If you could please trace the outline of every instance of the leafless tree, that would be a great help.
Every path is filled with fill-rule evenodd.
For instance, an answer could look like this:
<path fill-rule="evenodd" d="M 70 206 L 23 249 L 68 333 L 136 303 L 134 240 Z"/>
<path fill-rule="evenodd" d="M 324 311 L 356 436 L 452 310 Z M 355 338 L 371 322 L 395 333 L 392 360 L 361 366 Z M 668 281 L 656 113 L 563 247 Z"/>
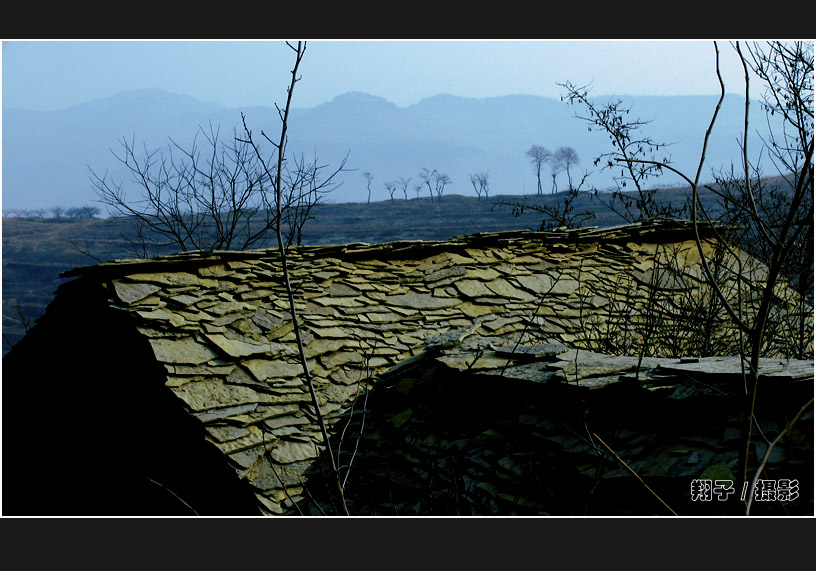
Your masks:
<path fill-rule="evenodd" d="M 554 163 L 558 163 L 562 169 L 566 172 L 568 180 L 568 188 L 573 188 L 570 170 L 571 167 L 579 163 L 579 159 L 577 153 L 574 148 L 565 146 L 563 146 L 558 148 L 551 159 Z"/>
<path fill-rule="evenodd" d="M 437 196 L 437 201 L 441 200 L 443 194 L 446 186 L 452 183 L 452 181 L 448 175 L 443 173 L 437 173 L 435 178 L 434 185 L 434 189 Z"/>
<path fill-rule="evenodd" d="M 124 183 L 109 179 L 106 173 L 100 175 L 91 169 L 91 181 L 100 200 L 112 213 L 133 218 L 141 236 L 158 247 L 178 247 L 183 251 L 229 249 L 237 246 L 239 233 L 250 228 L 249 221 L 264 211 L 264 189 L 252 150 L 234 138 L 234 144 L 220 142 L 220 131 L 211 125 L 208 132 L 201 127 L 191 146 L 184 148 L 171 139 L 165 152 L 158 150 L 150 151 L 144 144 L 141 156 L 133 139 L 120 139 L 120 152 L 113 155 L 129 170 L 141 196 L 133 200 L 127 194 Z M 261 238 L 271 226 L 267 219 L 263 229 L 256 234 L 248 230 L 243 240 L 242 247 L 249 247 Z M 207 146 L 202 150 L 197 143 L 200 135 L 206 140 Z"/>
<path fill-rule="evenodd" d="M 720 174 L 718 186 L 700 184 L 709 139 L 725 96 L 725 86 L 720 71 L 720 49 L 714 43 L 715 69 L 721 92 L 704 139 L 699 166 L 692 177 L 667 164 L 654 161 L 617 158 L 627 164 L 634 163 L 671 170 L 684 178 L 691 188 L 691 219 L 696 231 L 699 224 L 713 219 L 700 200 L 700 191 L 704 188 L 717 195 L 725 205 L 728 221 L 738 222 L 741 226 L 736 236 L 726 228 L 717 235 L 718 245 L 723 248 L 738 278 L 736 292 L 727 292 L 720 288 L 698 231 L 695 238 L 704 273 L 718 300 L 744 339 L 744 408 L 738 467 L 741 482 L 749 482 L 758 388 L 763 379 L 759 372 L 759 360 L 769 349 L 780 346 L 773 337 L 776 332 L 791 335 L 791 331 L 774 326 L 775 310 L 790 282 L 796 283 L 800 276 L 784 274 L 792 268 L 808 267 L 811 277 L 813 270 L 812 243 L 813 221 L 813 44 L 806 42 L 772 42 L 747 46 L 747 56 L 738 42 L 734 49 L 744 69 L 745 111 L 739 161 L 728 176 Z M 752 72 L 763 84 L 765 94 L 763 105 L 767 115 L 770 132 L 754 156 L 748 146 L 750 94 Z M 762 264 L 750 279 L 739 279 L 750 270 L 739 250 L 746 235 L 753 241 L 752 252 Z M 773 191 L 764 186 L 770 183 L 764 177 L 758 160 L 764 155 L 768 157 L 777 171 L 779 178 Z M 808 329 L 812 329 L 812 307 L 800 306 Z M 805 260 L 791 264 L 791 255 L 802 253 Z M 772 117 L 782 116 L 781 128 L 773 124 Z M 812 337 L 807 351 L 812 357 Z"/>
<path fill-rule="evenodd" d="M 552 152 L 544 146 L 536 145 L 532 145 L 525 153 L 531 160 L 537 179 L 537 194 L 541 196 L 542 192 L 541 172 L 544 165 L 550 162 L 552 158 Z"/>
<path fill-rule="evenodd" d="M 264 167 L 263 175 L 270 186 L 275 202 L 274 229 L 276 233 L 284 283 L 289 304 L 299 356 L 306 386 L 307 385 L 330 463 L 332 475 L 344 514 L 349 515 L 344 493 L 344 481 L 341 477 L 339 453 L 337 457 L 331 444 L 325 419 L 322 413 L 305 352 L 293 288 L 291 283 L 288 262 L 287 248 L 282 234 L 284 210 L 284 198 L 286 191 L 286 181 L 283 176 L 286 153 L 288 122 L 294 88 L 298 80 L 298 69 L 305 52 L 306 42 L 298 42 L 296 46 L 287 41 L 287 46 L 295 52 L 295 63 L 291 72 L 291 80 L 287 90 L 287 97 L 284 109 L 278 108 L 281 124 L 280 136 L 276 141 L 271 139 L 262 131 L 262 135 L 276 150 L 276 164 L 263 160 L 258 144 L 253 139 L 252 134 L 244 119 L 245 140 Z"/>
<path fill-rule="evenodd" d="M 609 137 L 613 150 L 596 157 L 593 162 L 595 166 L 601 165 L 601 170 L 612 170 L 616 172 L 619 167 L 621 172 L 612 176 L 616 187 L 607 206 L 627 221 L 632 222 L 659 216 L 671 216 L 678 213 L 667 206 L 658 204 L 655 200 L 656 189 L 645 186 L 647 182 L 661 174 L 665 165 L 669 164 L 670 157 L 666 156 L 656 160 L 655 153 L 667 146 L 641 134 L 641 130 L 651 122 L 638 119 L 629 119 L 630 108 L 625 107 L 620 99 L 610 100 L 604 103 L 590 97 L 588 86 L 579 87 L 569 82 L 560 84 L 566 91 L 561 99 L 571 105 L 580 106 L 585 110 L 585 114 L 576 113 L 576 117 L 586 122 L 590 131 L 600 131 Z M 630 183 L 634 186 L 634 192 L 630 193 L 627 188 Z M 596 189 L 596 197 L 604 198 Z"/>
<path fill-rule="evenodd" d="M 728 306 L 732 319 L 748 339 L 748 365 L 742 440 L 739 463 L 741 480 L 748 481 L 751 439 L 758 388 L 762 378 L 759 373 L 759 360 L 771 338 L 773 314 L 780 286 L 794 284 L 794 290 L 812 291 L 813 261 L 812 247 L 813 227 L 813 44 L 808 42 L 771 42 L 766 44 L 748 44 L 746 55 L 738 42 L 733 46 L 744 68 L 746 104 L 740 166 L 743 172 L 720 183 L 727 183 L 724 199 L 743 228 L 741 234 L 749 233 L 754 240 L 752 251 L 766 266 L 764 282 L 756 308 L 751 313 L 738 306 Z M 778 129 L 772 128 L 754 159 L 748 146 L 750 71 L 757 75 L 764 88 L 763 106 L 769 119 L 780 116 L 783 124 Z M 765 152 L 782 180 L 775 193 L 762 188 L 762 172 L 758 158 Z M 694 195 L 693 221 L 706 214 L 699 201 L 699 173 L 692 187 Z M 719 51 L 715 45 L 718 77 L 724 97 L 725 88 L 719 72 Z M 805 311 L 812 316 L 812 308 L 801 307 Z M 810 337 L 812 321 L 806 328 Z M 725 242 L 732 237 L 722 236 Z"/>
<path fill-rule="evenodd" d="M 402 191 L 404 195 L 405 200 L 407 201 L 408 199 L 408 188 L 411 178 L 407 178 L 401 177 L 399 179 L 399 184 Z"/>
<path fill-rule="evenodd" d="M 129 196 L 125 183 L 91 170 L 91 183 L 100 201 L 112 213 L 130 218 L 134 223 L 135 244 L 147 256 L 150 249 L 211 250 L 246 249 L 267 244 L 270 240 L 276 223 L 273 205 L 269 202 L 270 186 L 263 173 L 269 167 L 235 131 L 227 141 L 222 140 L 220 129 L 210 124 L 208 130 L 200 128 L 191 145 L 185 147 L 171 139 L 166 149 L 149 150 L 143 143 L 140 153 L 134 139 L 121 138 L 119 153 L 112 151 L 116 159 L 128 169 L 137 197 Z M 283 198 L 284 217 L 293 223 L 288 228 L 287 244 L 300 239 L 304 222 L 313 216 L 313 208 L 321 197 L 335 188 L 335 176 L 343 167 L 325 177 L 317 160 L 302 160 L 284 164 L 281 176 L 288 184 L 288 191 Z"/>
<path fill-rule="evenodd" d="M 705 352 L 725 347 L 736 348 L 743 364 L 744 392 L 742 429 L 737 461 L 738 476 L 745 485 L 756 482 L 773 447 L 808 407 L 812 407 L 813 399 L 803 404 L 792 420 L 774 441 L 768 441 L 755 419 L 758 393 L 769 395 L 773 388 L 759 372 L 760 357 L 813 358 L 813 43 L 803 42 L 770 42 L 765 44 L 733 45 L 744 72 L 745 102 L 744 122 L 739 142 L 740 158 L 730 168 L 715 172 L 713 184 L 700 183 L 708 145 L 726 92 L 720 69 L 720 48 L 714 42 L 714 64 L 721 92 L 705 134 L 696 173 L 684 174 L 670 164 L 669 157 L 658 158 L 653 155 L 664 146 L 638 134 L 647 121 L 625 119 L 629 111 L 616 100 L 604 105 L 588 97 L 587 90 L 565 82 L 565 100 L 589 110 L 586 116 L 577 116 L 609 136 L 614 150 L 595 159 L 595 164 L 619 173 L 610 206 L 628 221 L 657 217 L 690 217 L 706 291 L 702 299 L 690 296 L 674 310 L 680 318 L 698 322 L 698 331 L 662 333 L 660 323 L 652 323 L 642 338 L 693 336 Z M 657 202 L 655 187 L 646 187 L 648 180 L 666 170 L 678 174 L 690 185 L 691 197 L 685 209 Z M 750 82 L 758 77 L 766 90 L 762 105 L 766 111 L 768 132 L 758 149 L 748 149 L 748 134 L 759 127 L 749 125 Z M 724 339 L 713 339 L 712 324 L 729 322 L 734 326 Z M 767 450 L 758 465 L 753 459 L 752 446 L 763 439 Z M 773 177 L 763 171 L 769 159 L 775 172 Z M 744 513 L 751 513 L 750 491 Z M 624 192 L 627 182 L 634 185 L 634 192 Z M 702 226 L 707 228 L 706 240 L 702 239 Z M 700 197 L 707 192 L 706 204 Z"/>
<path fill-rule="evenodd" d="M 65 215 L 70 218 L 93 218 L 100 214 L 100 208 L 95 206 L 84 206 L 80 207 L 75 207 L 69 208 L 65 210 Z"/>
<path fill-rule="evenodd" d="M 302 155 L 292 160 L 294 168 L 284 167 L 285 172 L 283 185 L 286 193 L 284 216 L 288 232 L 285 238 L 287 245 L 302 245 L 303 230 L 306 223 L 314 217 L 314 211 L 329 192 L 340 186 L 334 182 L 337 176 L 344 168 L 348 155 L 341 161 L 339 167 L 325 177 L 321 173 L 328 165 L 320 165 L 316 156 L 308 163 Z"/>
<path fill-rule="evenodd" d="M 551 193 L 555 195 L 558 191 L 557 178 L 560 173 L 564 170 L 564 162 L 557 160 L 556 161 L 554 156 L 551 156 L 547 162 L 550 168 L 550 173 L 552 181 Z"/>
<path fill-rule="evenodd" d="M 427 186 L 431 202 L 433 204 L 434 187 L 433 185 L 436 179 L 437 175 L 437 171 L 435 170 L 432 171 L 424 167 L 419 173 L 419 177 L 423 184 Z"/>
<path fill-rule="evenodd" d="M 489 181 L 488 179 L 489 173 L 485 171 L 481 172 L 469 174 L 470 180 L 479 199 L 481 199 L 483 193 L 486 198 L 489 194 Z"/>
<path fill-rule="evenodd" d="M 416 198 L 419 199 L 420 197 L 420 191 L 421 193 L 423 187 L 421 182 L 418 182 L 413 184 L 413 188 L 416 194 Z"/>
<path fill-rule="evenodd" d="M 397 186 L 396 182 L 392 181 L 388 181 L 384 183 L 384 186 L 388 192 L 391 200 L 392 204 L 394 203 L 394 194 L 397 189 Z"/>
<path fill-rule="evenodd" d="M 371 184 L 373 180 L 373 175 L 369 172 L 367 171 L 363 173 L 363 177 L 366 179 L 368 195 L 367 202 L 369 205 L 371 201 Z"/>
<path fill-rule="evenodd" d="M 512 202 L 500 201 L 494 204 L 494 207 L 501 206 L 510 206 L 514 216 L 519 217 L 526 211 L 533 211 L 544 215 L 539 227 L 540 231 L 556 229 L 568 229 L 579 228 L 589 221 L 595 219 L 595 213 L 590 209 L 576 211 L 576 202 L 582 192 L 588 194 L 580 189 L 585 182 L 589 173 L 585 173 L 577 186 L 570 185 L 569 189 L 555 196 L 546 198 L 537 202 L 524 201 L 520 202 Z"/>

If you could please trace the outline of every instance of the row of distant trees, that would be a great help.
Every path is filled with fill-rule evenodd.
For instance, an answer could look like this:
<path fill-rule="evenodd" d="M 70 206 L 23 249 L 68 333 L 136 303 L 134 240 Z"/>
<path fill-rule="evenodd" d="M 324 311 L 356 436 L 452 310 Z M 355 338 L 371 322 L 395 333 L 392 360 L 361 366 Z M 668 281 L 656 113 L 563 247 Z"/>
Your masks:
<path fill-rule="evenodd" d="M 401 191 L 406 201 L 409 200 L 409 188 L 415 192 L 416 198 L 420 198 L 421 194 L 427 189 L 430 200 L 433 203 L 435 199 L 439 201 L 444 193 L 446 187 L 452 183 L 451 178 L 446 174 L 435 169 L 422 168 L 418 176 L 418 180 L 411 185 L 412 177 L 399 177 L 398 179 L 384 182 L 384 186 L 388 193 L 392 202 L 395 202 L 395 194 Z M 371 187 L 374 177 L 368 170 L 363 175 L 367 182 L 367 188 L 368 194 L 367 201 L 370 205 L 372 191 Z"/>
<path fill-rule="evenodd" d="M 568 181 L 568 188 L 574 188 L 571 169 L 579 164 L 579 157 L 574 148 L 567 146 L 562 146 L 553 151 L 543 145 L 532 145 L 525 153 L 532 163 L 537 179 L 537 195 L 543 195 L 542 172 L 545 167 L 549 167 L 552 184 L 551 190 L 553 194 L 558 192 L 557 178 L 560 173 L 566 173 Z M 420 198 L 421 193 L 427 189 L 431 202 L 441 200 L 446 187 L 452 183 L 451 177 L 435 169 L 424 168 L 419 172 L 418 181 L 411 184 L 412 178 L 400 177 L 383 183 L 392 203 L 401 191 L 405 200 L 409 200 L 409 188 L 416 193 L 416 198 Z M 489 196 L 490 186 L 489 171 L 469 173 L 469 180 L 476 194 L 480 198 Z M 367 203 L 371 202 L 373 175 L 367 171 L 362 174 L 366 181 L 368 194 Z"/>
<path fill-rule="evenodd" d="M 246 141 L 235 138 L 233 146 L 223 146 L 218 140 L 218 134 L 212 131 L 205 137 L 212 150 L 211 159 L 203 169 L 196 164 L 199 154 L 197 148 L 181 153 L 191 164 L 182 161 L 170 162 L 170 169 L 162 156 L 158 161 L 154 153 L 147 153 L 140 163 L 133 145 L 123 138 L 124 153 L 118 157 L 136 175 L 135 179 L 145 192 L 134 203 L 124 196 L 123 187 L 93 173 L 92 180 L 101 201 L 117 214 L 132 215 L 140 220 L 142 226 L 166 235 L 183 246 L 201 247 L 208 239 L 191 239 L 201 225 L 201 218 L 190 213 L 197 211 L 208 214 L 217 220 L 214 240 L 220 246 L 233 243 L 237 220 L 254 218 L 271 206 L 263 200 L 265 192 L 259 182 L 262 170 L 255 164 L 249 165 L 257 159 L 247 151 Z M 325 167 L 318 164 L 318 158 L 308 162 L 302 157 L 291 162 L 296 166 L 287 173 L 290 189 L 284 205 L 284 214 L 293 235 L 286 241 L 298 243 L 305 222 L 313 217 L 313 208 L 337 185 L 332 182 L 344 165 L 322 178 L 319 173 Z M 449 175 L 436 169 L 422 168 L 416 177 L 402 177 L 382 183 L 393 203 L 400 194 L 407 202 L 410 191 L 419 199 L 426 191 L 431 202 L 440 201 L 447 187 L 453 183 Z M 570 168 L 579 163 L 577 152 L 572 147 L 560 147 L 554 152 L 543 146 L 534 145 L 525 153 L 532 161 L 537 176 L 538 194 L 542 194 L 541 171 L 548 164 L 552 180 L 552 193 L 558 192 L 556 178 L 562 172 L 566 172 L 572 188 Z M 26 218 L 82 219 L 94 218 L 102 213 L 98 206 L 87 205 L 79 207 L 54 206 L 50 209 L 3 209 L 3 217 Z M 469 173 L 469 180 L 478 198 L 489 197 L 490 188 L 489 171 Z M 368 171 L 363 173 L 368 191 L 367 201 L 371 203 L 373 175 Z M 263 239 L 256 232 L 249 235 L 241 247 L 248 247 Z M 212 187 L 209 192 L 196 192 L 197 182 L 208 181 Z M 217 223 L 224 214 L 223 206 L 228 206 L 228 220 L 221 224 Z M 261 235 L 272 227 L 271 220 L 261 226 Z M 146 199 L 149 208 L 136 210 L 135 203 L 143 204 Z M 249 200 L 251 196 L 262 200 Z M 186 194 L 191 190 L 192 198 Z"/>
<path fill-rule="evenodd" d="M 411 184 L 412 178 L 399 177 L 398 179 L 384 182 L 384 186 L 389 194 L 392 203 L 395 202 L 395 194 L 401 191 L 405 201 L 409 200 L 409 185 L 419 199 L 423 191 L 427 188 L 431 202 L 441 199 L 446 187 L 453 182 L 447 174 L 434 170 L 423 168 L 419 174 L 419 181 Z M 483 171 L 469 174 L 470 181 L 478 197 L 489 197 L 489 172 Z M 368 199 L 369 204 L 371 199 L 371 184 L 373 177 L 370 172 L 366 172 L 362 175 L 367 179 Z"/>
<path fill-rule="evenodd" d="M 38 209 L 3 209 L 3 217 L 12 218 L 41 218 L 70 219 L 85 219 L 97 217 L 101 212 L 100 208 L 96 206 L 87 205 L 79 207 L 68 207 L 57 206 L 47 209 L 42 208 Z"/>

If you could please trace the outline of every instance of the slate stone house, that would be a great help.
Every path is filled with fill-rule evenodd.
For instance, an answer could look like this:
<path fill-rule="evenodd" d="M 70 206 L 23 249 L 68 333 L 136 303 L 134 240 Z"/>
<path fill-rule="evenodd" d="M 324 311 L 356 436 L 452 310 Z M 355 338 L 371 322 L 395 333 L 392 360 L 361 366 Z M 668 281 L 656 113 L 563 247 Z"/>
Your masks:
<path fill-rule="evenodd" d="M 675 222 L 655 221 L 616 228 L 479 234 L 442 241 L 292 247 L 289 260 L 307 359 L 341 470 L 349 512 L 364 515 L 554 515 L 728 512 L 732 507 L 690 501 L 689 482 L 706 474 L 722 481 L 733 472 L 738 421 L 739 362 L 718 356 L 734 354 L 739 337 L 723 312 L 709 311 L 711 297 L 688 226 Z M 277 250 L 237 252 L 192 252 L 148 260 L 121 260 L 73 270 L 38 323 L 3 360 L 3 509 L 7 514 L 206 515 L 339 514 L 326 475 L 327 458 L 299 360 Z M 813 362 L 787 359 L 784 345 L 771 345 L 763 367 L 775 388 L 760 402 L 765 438 L 779 433 L 813 390 Z M 776 449 L 765 473 L 799 480 L 799 500 L 758 506 L 760 513 L 812 513 L 812 415 L 809 411 Z M 783 291 L 778 315 L 797 318 Z"/>

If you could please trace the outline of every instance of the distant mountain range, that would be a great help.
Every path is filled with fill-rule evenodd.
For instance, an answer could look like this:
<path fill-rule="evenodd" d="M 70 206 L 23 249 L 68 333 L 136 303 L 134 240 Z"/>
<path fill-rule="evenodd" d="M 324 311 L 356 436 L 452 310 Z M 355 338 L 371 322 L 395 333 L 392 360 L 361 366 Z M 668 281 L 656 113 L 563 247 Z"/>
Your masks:
<path fill-rule="evenodd" d="M 578 170 L 595 171 L 587 181 L 601 190 L 613 186 L 609 172 L 598 172 L 592 159 L 611 150 L 606 134 L 587 130 L 587 124 L 574 116 L 583 110 L 546 97 L 515 95 L 478 99 L 439 94 L 404 108 L 366 93 L 350 92 L 317 107 L 293 109 L 289 126 L 289 150 L 320 158 L 320 163 L 336 167 L 348 153 L 347 172 L 341 174 L 342 186 L 329 197 L 332 202 L 362 202 L 368 200 L 364 172 L 372 173 L 372 201 L 389 198 L 383 183 L 403 177 L 418 183 L 418 174 L 424 167 L 447 174 L 452 181 L 445 194 L 476 195 L 470 181 L 470 173 L 489 171 L 490 194 L 534 194 L 537 180 L 525 152 L 534 144 L 549 147 L 569 146 L 576 150 L 580 160 Z M 200 127 L 219 126 L 223 137 L 231 137 L 233 129 L 241 129 L 241 112 L 254 132 L 278 133 L 279 121 L 275 106 L 236 109 L 154 89 L 133 91 L 55 111 L 41 112 L 3 108 L 2 125 L 2 210 L 81 206 L 94 203 L 96 197 L 89 180 L 89 166 L 99 173 L 109 172 L 117 181 L 126 178 L 125 170 L 111 154 L 123 137 L 149 149 L 166 148 L 170 138 L 187 147 Z M 644 132 L 655 140 L 673 144 L 665 150 L 675 166 L 692 176 L 696 171 L 705 132 L 718 99 L 713 96 L 621 96 L 632 117 L 652 121 Z M 710 169 L 738 160 L 738 141 L 743 122 L 744 98 L 731 94 L 725 98 L 709 147 L 704 179 L 710 180 Z M 759 104 L 752 104 L 754 126 L 766 124 Z M 659 183 L 676 185 L 680 177 L 667 174 Z M 758 136 L 752 133 L 752 149 L 759 149 Z"/>

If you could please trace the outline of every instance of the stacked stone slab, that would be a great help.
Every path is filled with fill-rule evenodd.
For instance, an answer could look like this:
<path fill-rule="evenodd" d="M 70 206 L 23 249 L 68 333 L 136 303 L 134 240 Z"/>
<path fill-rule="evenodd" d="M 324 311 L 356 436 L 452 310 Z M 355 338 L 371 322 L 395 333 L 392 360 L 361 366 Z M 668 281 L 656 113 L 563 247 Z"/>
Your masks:
<path fill-rule="evenodd" d="M 553 343 L 605 352 L 633 353 L 651 345 L 650 354 L 683 353 L 683 334 L 690 327 L 679 309 L 689 297 L 703 302 L 710 296 L 701 273 L 698 250 L 686 225 L 656 221 L 632 226 L 547 232 L 511 232 L 473 235 L 442 242 L 399 242 L 376 245 L 311 246 L 290 248 L 289 265 L 308 364 L 325 418 L 335 434 L 380 374 L 431 348 L 457 343 L 472 333 L 489 337 L 499 344 L 533 346 Z M 65 273 L 101 281 L 109 295 L 109 305 L 128 314 L 166 371 L 166 385 L 206 427 L 212 443 L 226 455 L 234 469 L 253 486 L 261 506 L 269 514 L 291 513 L 304 496 L 303 476 L 321 455 L 322 438 L 303 378 L 277 249 L 240 252 L 193 252 L 149 260 L 121 260 Z M 724 348 L 737 338 L 724 315 L 716 315 L 710 325 Z M 668 331 L 671 343 L 662 346 L 656 343 L 660 331 Z M 661 328 L 643 329 L 660 318 Z"/>

